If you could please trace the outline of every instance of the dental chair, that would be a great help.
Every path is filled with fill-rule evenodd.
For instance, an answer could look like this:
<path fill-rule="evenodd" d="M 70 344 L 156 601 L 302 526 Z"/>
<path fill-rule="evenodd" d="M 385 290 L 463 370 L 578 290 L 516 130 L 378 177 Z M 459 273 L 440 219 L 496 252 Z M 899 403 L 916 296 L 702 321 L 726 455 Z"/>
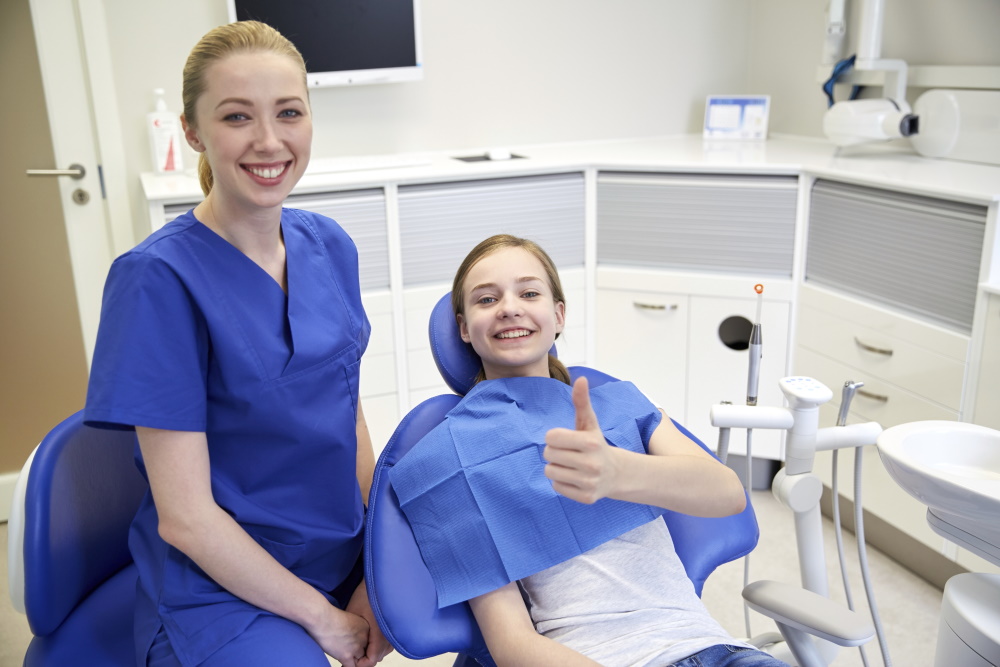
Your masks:
<path fill-rule="evenodd" d="M 117 666 L 134 664 L 133 613 L 137 575 L 127 544 L 129 525 L 148 486 L 134 465 L 135 432 L 96 429 L 84 426 L 81 411 L 56 426 L 40 443 L 26 463 L 17 481 L 8 526 L 8 554 L 10 593 L 14 608 L 26 614 L 33 637 L 24 658 L 24 666 L 60 665 Z"/>
<path fill-rule="evenodd" d="M 371 606 L 385 636 L 399 653 L 411 659 L 423 659 L 446 653 L 458 653 L 456 665 L 482 664 L 494 665 L 468 604 L 464 602 L 438 609 L 435 587 L 389 481 L 389 470 L 427 433 L 442 420 L 472 386 L 480 364 L 470 345 L 461 340 L 450 305 L 450 294 L 445 294 L 433 308 L 429 328 L 432 351 L 439 370 L 454 394 L 435 396 L 418 405 L 402 420 L 376 464 L 366 519 L 365 552 L 365 572 Z M 663 518 L 669 527 L 678 554 L 699 596 L 706 579 L 718 566 L 746 555 L 755 547 L 759 534 L 755 516 L 749 501 L 743 513 L 723 518 L 699 518 L 667 511 Z M 572 380 L 584 375 L 593 387 L 615 378 L 586 367 L 569 367 Z M 678 424 L 680 430 L 708 451 L 704 444 Z"/>

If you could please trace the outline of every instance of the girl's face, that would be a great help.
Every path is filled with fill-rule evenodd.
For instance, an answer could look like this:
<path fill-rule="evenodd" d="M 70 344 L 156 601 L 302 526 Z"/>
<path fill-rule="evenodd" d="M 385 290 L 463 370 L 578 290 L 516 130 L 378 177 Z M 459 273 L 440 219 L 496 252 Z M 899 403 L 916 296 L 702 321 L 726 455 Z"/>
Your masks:
<path fill-rule="evenodd" d="M 471 344 L 481 359 L 487 379 L 530 376 L 549 377 L 548 354 L 557 334 L 564 328 L 564 303 L 555 303 L 542 261 L 526 250 L 514 247 L 501 249 L 481 259 L 471 268 L 463 283 L 464 314 L 457 315 L 462 339 Z"/>
<path fill-rule="evenodd" d="M 205 91 L 196 103 L 196 124 L 185 118 L 185 136 L 194 150 L 206 153 L 214 178 L 212 195 L 216 203 L 243 211 L 280 206 L 304 172 L 309 161 L 312 135 L 312 120 L 302 72 L 290 57 L 270 52 L 250 52 L 230 55 L 212 64 L 205 72 Z"/>

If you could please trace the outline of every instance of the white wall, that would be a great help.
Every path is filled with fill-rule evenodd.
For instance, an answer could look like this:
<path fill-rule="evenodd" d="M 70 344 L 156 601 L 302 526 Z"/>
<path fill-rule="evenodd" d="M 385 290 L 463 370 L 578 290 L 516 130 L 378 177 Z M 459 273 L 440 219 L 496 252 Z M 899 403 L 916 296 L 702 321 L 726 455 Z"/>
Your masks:
<path fill-rule="evenodd" d="M 772 95 L 771 132 L 820 137 L 825 101 L 815 77 L 825 31 L 827 0 L 443 0 L 421 0 L 425 80 L 415 83 L 312 90 L 316 157 L 452 149 L 459 150 L 531 143 L 662 135 L 700 130 L 705 96 L 711 93 L 762 93 Z M 104 0 L 127 170 L 133 216 L 145 221 L 138 174 L 150 169 L 149 147 L 141 120 L 152 104 L 151 89 L 164 87 L 173 110 L 180 110 L 181 69 L 191 46 L 209 29 L 228 20 L 224 0 L 174 0 L 168 3 Z M 1000 0 L 886 0 L 883 56 L 905 59 L 912 65 L 1000 65 Z M 849 43 L 856 39 L 856 10 L 850 18 Z M 187 166 L 194 166 L 194 153 L 187 152 Z M 849 11 L 862 0 L 848 0 Z"/>
<path fill-rule="evenodd" d="M 683 133 L 701 128 L 704 98 L 708 93 L 745 92 L 749 3 L 730 0 L 494 0 L 422 0 L 425 77 L 422 82 L 312 90 L 315 125 L 314 157 L 447 149 Z M 141 122 L 152 102 L 151 89 L 165 87 L 171 108 L 180 111 L 181 70 L 189 50 L 204 32 L 228 19 L 224 0 L 175 0 L 169 3 L 104 0 L 125 149 L 133 212 L 143 214 L 138 174 L 150 169 L 149 147 Z M 187 153 L 186 167 L 194 164 L 193 153 Z"/>
<path fill-rule="evenodd" d="M 821 59 L 828 0 L 751 0 L 750 37 L 748 56 L 748 89 L 772 95 L 770 126 L 772 132 L 822 137 L 822 117 L 827 105 L 815 72 Z M 886 0 L 882 47 L 882 57 L 905 60 L 911 66 L 929 65 L 948 66 L 1000 66 L 1000 3 L 996 0 Z M 847 0 L 848 15 L 847 56 L 855 52 L 860 0 Z M 924 91 L 911 88 L 908 94 L 911 102 Z M 846 99 L 849 90 L 837 91 L 837 99 Z"/>

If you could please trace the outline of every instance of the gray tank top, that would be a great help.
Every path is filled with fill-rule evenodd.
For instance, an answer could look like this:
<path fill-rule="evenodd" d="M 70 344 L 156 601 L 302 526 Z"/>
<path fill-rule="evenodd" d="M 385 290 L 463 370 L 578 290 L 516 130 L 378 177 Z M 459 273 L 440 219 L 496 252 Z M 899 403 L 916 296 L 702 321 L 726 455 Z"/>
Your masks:
<path fill-rule="evenodd" d="M 675 551 L 669 531 L 662 520 L 657 519 L 576 557 L 521 580 L 530 604 L 530 614 L 538 632 L 567 646 L 606 666 L 666 666 L 715 644 L 747 645 L 733 639 L 710 615 L 697 595 Z"/>

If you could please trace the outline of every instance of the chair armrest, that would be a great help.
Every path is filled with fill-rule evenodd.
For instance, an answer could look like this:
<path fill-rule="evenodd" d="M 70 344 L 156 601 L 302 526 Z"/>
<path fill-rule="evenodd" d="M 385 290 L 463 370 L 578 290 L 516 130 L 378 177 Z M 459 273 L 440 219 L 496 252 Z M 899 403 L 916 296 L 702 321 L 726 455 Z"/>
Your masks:
<path fill-rule="evenodd" d="M 778 622 L 842 646 L 858 646 L 870 640 L 876 634 L 872 623 L 861 615 L 830 599 L 797 586 L 774 581 L 762 580 L 748 585 L 743 591 L 743 596 L 750 608 Z"/>

